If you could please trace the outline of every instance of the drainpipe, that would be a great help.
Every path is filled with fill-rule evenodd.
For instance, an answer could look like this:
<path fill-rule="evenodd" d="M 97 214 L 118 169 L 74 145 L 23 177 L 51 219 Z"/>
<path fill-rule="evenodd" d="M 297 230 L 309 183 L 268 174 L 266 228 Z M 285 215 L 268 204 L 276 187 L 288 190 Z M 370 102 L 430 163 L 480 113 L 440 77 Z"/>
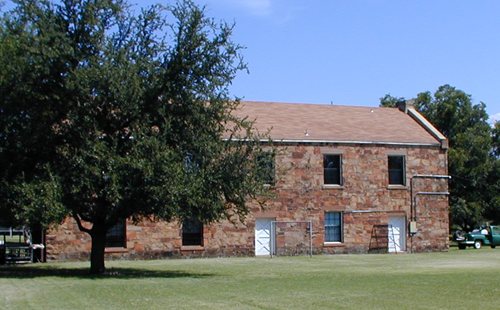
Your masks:
<path fill-rule="evenodd" d="M 418 192 L 414 194 L 414 179 L 451 179 L 451 176 L 447 175 L 442 175 L 422 174 L 418 174 L 411 177 L 410 182 L 411 207 L 410 209 L 411 213 L 411 219 L 412 221 L 416 221 L 416 199 L 418 195 L 449 195 L 449 192 Z"/>
<path fill-rule="evenodd" d="M 414 179 L 437 179 L 435 180 L 442 179 L 451 179 L 451 176 L 447 175 L 420 174 L 416 174 L 410 178 L 410 209 L 411 216 L 410 217 L 410 240 L 411 244 L 410 246 L 410 250 L 412 253 L 413 241 L 413 236 L 417 233 L 416 228 L 416 222 L 417 218 L 416 214 L 417 200 L 418 195 L 442 195 L 449 196 L 449 191 L 443 192 L 430 192 L 422 191 L 414 193 Z"/>

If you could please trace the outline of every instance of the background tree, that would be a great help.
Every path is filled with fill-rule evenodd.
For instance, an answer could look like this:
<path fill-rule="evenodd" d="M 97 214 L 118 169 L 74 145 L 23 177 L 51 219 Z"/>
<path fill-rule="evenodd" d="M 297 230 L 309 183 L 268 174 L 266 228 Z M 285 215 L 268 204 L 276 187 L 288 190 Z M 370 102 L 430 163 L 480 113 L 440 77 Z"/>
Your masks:
<path fill-rule="evenodd" d="M 406 102 L 406 99 L 403 97 L 394 97 L 389 94 L 386 94 L 384 97 L 380 98 L 380 106 L 383 107 L 389 107 L 394 108 L 398 106 L 398 104 L 401 104 Z"/>
<path fill-rule="evenodd" d="M 485 214 L 486 218 L 490 220 L 494 223 L 500 223 L 500 121 L 496 121 L 492 129 L 493 131 L 492 151 L 493 161 L 493 166 L 488 176 L 488 190 L 489 198 L 490 202 L 486 210 Z"/>
<path fill-rule="evenodd" d="M 104 250 L 107 230 L 121 219 L 181 220 L 193 217 L 205 223 L 227 218 L 243 219 L 248 211 L 245 201 L 263 190 L 256 175 L 257 170 L 252 159 L 260 152 L 258 138 L 247 120 L 235 118 L 231 112 L 240 104 L 229 95 L 228 88 L 237 72 L 246 68 L 240 55 L 241 47 L 231 41 L 232 26 L 206 18 L 204 10 L 187 0 L 166 8 L 153 6 L 135 14 L 126 2 L 118 0 L 65 0 L 56 2 L 19 0 L 13 10 L 3 15 L 0 25 L 0 146 L 1 183 L 0 206 L 14 220 L 25 223 L 41 222 L 44 226 L 59 222 L 68 215 L 74 218 L 81 231 L 88 233 L 92 238 L 91 273 L 104 273 Z"/>
<path fill-rule="evenodd" d="M 423 92 L 418 94 L 415 101 L 415 107 L 435 126 L 449 139 L 449 173 L 452 177 L 450 184 L 450 213 L 451 223 L 459 226 L 463 229 L 471 229 L 485 220 L 494 220 L 487 211 L 492 203 L 493 187 L 492 180 L 494 176 L 493 170 L 498 161 L 492 155 L 492 136 L 484 103 L 473 105 L 470 95 L 449 85 L 442 85 L 433 95 L 429 92 Z M 400 101 L 405 101 L 405 98 L 396 98 L 386 94 L 381 100 L 381 106 L 393 106 Z"/>

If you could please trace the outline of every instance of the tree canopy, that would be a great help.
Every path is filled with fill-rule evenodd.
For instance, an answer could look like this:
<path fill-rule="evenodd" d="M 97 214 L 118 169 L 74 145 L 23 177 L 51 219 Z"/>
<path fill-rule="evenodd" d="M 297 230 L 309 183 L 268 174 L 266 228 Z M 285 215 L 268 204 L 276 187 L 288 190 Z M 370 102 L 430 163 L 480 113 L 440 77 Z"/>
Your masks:
<path fill-rule="evenodd" d="M 500 185 L 499 162 L 497 151 L 498 129 L 496 135 L 488 123 L 488 116 L 486 112 L 484 103 L 473 104 L 471 97 L 463 91 L 449 85 L 444 85 L 439 87 L 435 93 L 425 92 L 419 93 L 414 101 L 415 107 L 419 111 L 449 139 L 449 173 L 452 177 L 450 184 L 450 215 L 451 223 L 463 229 L 471 229 L 485 221 L 499 222 L 500 207 L 499 202 Z M 396 106 L 397 102 L 405 101 L 405 98 L 386 95 L 381 99 L 381 106 Z M 494 127 L 499 128 L 499 122 Z"/>
<path fill-rule="evenodd" d="M 104 248 L 106 231 L 120 219 L 129 218 L 137 221 L 144 218 L 169 221 L 195 218 L 206 223 L 226 218 L 243 219 L 248 211 L 245 201 L 262 191 L 254 159 L 260 151 L 259 136 L 253 131 L 251 122 L 234 117 L 232 112 L 240 102 L 229 94 L 229 87 L 237 72 L 247 68 L 241 57 L 241 47 L 231 40 L 233 26 L 206 17 L 204 8 L 188 0 L 166 7 L 155 5 L 138 12 L 123 0 L 64 0 L 55 2 L 40 0 L 18 0 L 14 9 L 1 15 L 0 26 L 0 206 L 2 214 L 8 214 L 11 221 L 48 225 L 59 222 L 67 216 L 73 217 L 82 231 L 89 233 L 92 239 L 91 273 L 104 273 Z"/>

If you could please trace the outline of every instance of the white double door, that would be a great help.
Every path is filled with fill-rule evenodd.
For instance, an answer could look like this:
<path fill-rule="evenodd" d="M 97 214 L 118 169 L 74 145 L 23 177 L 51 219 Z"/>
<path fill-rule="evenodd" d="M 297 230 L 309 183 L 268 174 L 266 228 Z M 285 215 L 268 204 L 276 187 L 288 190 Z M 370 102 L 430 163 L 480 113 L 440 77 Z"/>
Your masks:
<path fill-rule="evenodd" d="M 272 218 L 257 218 L 255 224 L 255 255 L 258 256 L 271 255 L 273 251 L 274 241 L 272 230 L 272 226 L 274 219 Z"/>

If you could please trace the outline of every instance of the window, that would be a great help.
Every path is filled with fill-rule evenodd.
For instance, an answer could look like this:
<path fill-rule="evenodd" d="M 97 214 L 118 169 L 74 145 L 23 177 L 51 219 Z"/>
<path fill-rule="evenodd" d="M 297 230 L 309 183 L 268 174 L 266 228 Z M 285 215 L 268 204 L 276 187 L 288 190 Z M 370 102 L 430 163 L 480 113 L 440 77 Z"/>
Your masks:
<path fill-rule="evenodd" d="M 108 230 L 106 234 L 106 241 L 105 246 L 108 247 L 126 247 L 126 223 L 125 219 L 120 219 L 116 224 L 109 229 Z"/>
<path fill-rule="evenodd" d="M 256 162 L 257 170 L 257 175 L 260 180 L 265 184 L 270 185 L 275 185 L 275 159 L 273 153 L 264 153 L 257 156 Z"/>
<path fill-rule="evenodd" d="M 182 246 L 190 246 L 194 245 L 203 246 L 203 224 L 199 220 L 191 218 L 192 219 L 187 219 L 183 221 L 182 226 Z"/>
<path fill-rule="evenodd" d="M 324 185 L 342 185 L 341 155 L 323 154 L 324 176 Z"/>
<path fill-rule="evenodd" d="M 388 156 L 388 163 L 389 181 L 389 185 L 405 185 L 405 156 L 401 155 L 390 155 L 392 156 Z"/>
<path fill-rule="evenodd" d="M 342 242 L 342 212 L 326 212 L 325 215 L 324 226 L 325 224 L 325 233 L 324 242 Z"/>

